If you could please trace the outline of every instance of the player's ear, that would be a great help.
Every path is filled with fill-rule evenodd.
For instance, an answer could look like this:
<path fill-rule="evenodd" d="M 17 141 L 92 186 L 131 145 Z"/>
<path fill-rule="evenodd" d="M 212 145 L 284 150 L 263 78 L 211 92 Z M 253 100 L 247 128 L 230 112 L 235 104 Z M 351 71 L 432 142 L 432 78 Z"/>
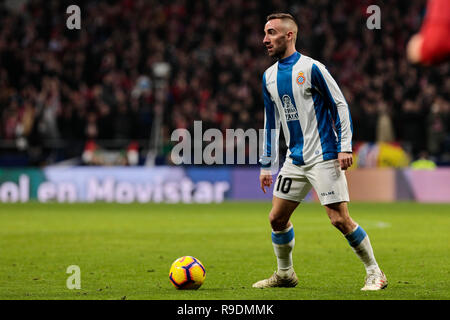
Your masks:
<path fill-rule="evenodd" d="M 288 40 L 292 40 L 294 35 L 294 32 L 290 31 L 289 32 L 288 30 L 287 35 Z"/>

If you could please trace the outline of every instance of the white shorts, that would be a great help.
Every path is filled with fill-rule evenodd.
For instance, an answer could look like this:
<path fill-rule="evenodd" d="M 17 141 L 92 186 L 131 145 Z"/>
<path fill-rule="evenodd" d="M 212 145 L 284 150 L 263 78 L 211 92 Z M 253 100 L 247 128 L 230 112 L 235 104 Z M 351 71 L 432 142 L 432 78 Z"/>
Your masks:
<path fill-rule="evenodd" d="M 341 169 L 337 159 L 335 159 L 308 165 L 299 166 L 286 161 L 281 169 L 275 182 L 273 195 L 279 198 L 300 202 L 304 199 L 313 186 L 320 201 L 321 205 L 325 205 L 333 203 L 349 201 L 349 195 L 345 171 Z"/>

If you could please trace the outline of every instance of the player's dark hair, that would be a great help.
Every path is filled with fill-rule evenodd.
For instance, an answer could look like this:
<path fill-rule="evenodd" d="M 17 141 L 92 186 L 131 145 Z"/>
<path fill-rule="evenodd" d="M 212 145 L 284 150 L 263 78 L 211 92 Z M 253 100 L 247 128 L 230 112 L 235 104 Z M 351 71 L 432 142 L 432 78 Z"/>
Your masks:
<path fill-rule="evenodd" d="M 298 29 L 298 24 L 296 20 L 291 14 L 287 13 L 273 13 L 269 15 L 268 15 L 266 19 L 266 21 L 267 21 L 275 19 L 288 19 L 293 21 L 297 27 Z"/>

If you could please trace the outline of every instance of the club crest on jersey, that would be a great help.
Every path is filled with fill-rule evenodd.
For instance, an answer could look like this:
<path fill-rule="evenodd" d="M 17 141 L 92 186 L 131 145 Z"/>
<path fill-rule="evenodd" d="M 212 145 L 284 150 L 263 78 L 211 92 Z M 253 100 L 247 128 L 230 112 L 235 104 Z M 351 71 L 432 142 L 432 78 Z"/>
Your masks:
<path fill-rule="evenodd" d="M 299 72 L 296 79 L 297 84 L 300 85 L 304 84 L 304 83 L 306 79 L 303 72 Z"/>
<path fill-rule="evenodd" d="M 289 95 L 285 94 L 282 98 L 283 107 L 286 119 L 286 121 L 290 121 L 297 120 L 299 119 L 297 110 L 293 104 Z"/>

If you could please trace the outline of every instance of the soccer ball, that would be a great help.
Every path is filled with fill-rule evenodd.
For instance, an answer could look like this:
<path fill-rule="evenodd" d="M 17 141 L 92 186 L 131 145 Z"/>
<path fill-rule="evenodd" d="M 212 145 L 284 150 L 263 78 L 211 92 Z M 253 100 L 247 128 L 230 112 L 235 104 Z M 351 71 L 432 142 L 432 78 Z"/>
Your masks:
<path fill-rule="evenodd" d="M 191 256 L 184 256 L 174 261 L 170 269 L 169 274 L 169 279 L 176 289 L 195 290 L 199 288 L 203 283 L 205 279 L 206 273 L 205 269 L 201 262 L 197 259 Z"/>

